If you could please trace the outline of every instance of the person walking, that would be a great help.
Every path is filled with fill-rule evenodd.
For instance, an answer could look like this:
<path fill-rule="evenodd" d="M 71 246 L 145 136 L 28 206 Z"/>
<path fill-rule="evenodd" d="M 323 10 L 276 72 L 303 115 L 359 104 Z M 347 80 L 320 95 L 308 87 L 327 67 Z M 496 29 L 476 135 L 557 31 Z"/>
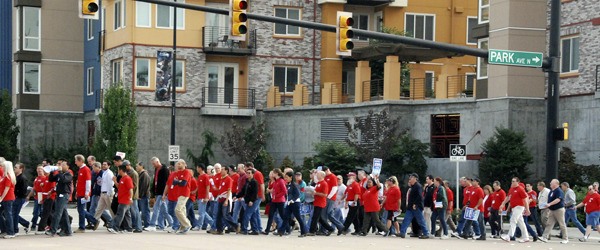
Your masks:
<path fill-rule="evenodd" d="M 553 179 L 550 183 L 551 190 L 548 197 L 548 203 L 544 207 L 549 209 L 548 219 L 544 231 L 543 235 L 540 239 L 541 241 L 546 242 L 555 224 L 558 223 L 561 231 L 562 239 L 561 244 L 568 244 L 568 237 L 566 225 L 564 217 L 565 216 L 564 199 L 564 195 L 563 191 L 559 188 L 559 182 L 557 179 Z"/>
<path fill-rule="evenodd" d="M 0 214 L 0 225 L 3 225 L 1 229 L 4 231 L 2 237 L 6 239 L 14 238 L 15 236 L 14 223 L 19 223 L 14 221 L 13 207 L 15 200 L 15 186 L 17 182 L 12 162 L 8 161 L 7 162 L 4 158 L 0 158 L 0 203 L 1 207 Z"/>
<path fill-rule="evenodd" d="M 114 184 L 114 173 L 110 170 L 110 166 L 108 161 L 104 161 L 101 166 L 102 170 L 100 190 L 100 195 L 96 209 L 94 212 L 94 218 L 97 220 L 104 217 L 106 221 L 106 227 L 109 228 L 111 227 L 110 223 L 113 219 L 114 215 L 111 208 L 114 192 L 113 188 Z M 99 223 L 97 223 L 94 228 L 94 230 L 97 230 Z"/>
<path fill-rule="evenodd" d="M 399 235 L 400 230 L 399 225 L 397 218 L 401 212 L 401 197 L 402 195 L 398 183 L 396 176 L 391 176 L 385 181 L 388 187 L 384 195 L 384 200 L 382 205 L 384 209 L 384 213 L 387 213 L 386 228 L 388 233 L 386 236 L 390 234 L 392 226 L 393 226 L 397 235 Z"/>
<path fill-rule="evenodd" d="M 423 190 L 421 186 L 418 182 L 418 176 L 415 172 L 409 175 L 408 185 L 409 183 L 409 190 L 407 191 L 406 206 L 406 211 L 404 219 L 401 225 L 400 232 L 400 237 L 404 238 L 408 227 L 411 222 L 413 218 L 416 218 L 418 224 L 422 232 L 422 235 L 418 237 L 421 239 L 429 239 L 429 230 L 426 226 L 423 215 Z"/>
<path fill-rule="evenodd" d="M 228 168 L 222 168 L 221 171 L 217 171 L 221 175 L 219 183 L 220 183 L 217 191 L 216 200 L 218 202 L 217 215 L 215 219 L 216 221 L 216 229 L 211 229 L 210 233 L 221 235 L 224 233 L 225 227 L 227 227 L 227 233 L 231 232 L 235 232 L 237 225 L 233 220 L 229 212 L 229 207 L 231 203 L 231 197 L 232 179 L 229 177 Z M 218 162 L 215 166 L 215 170 L 221 168 L 221 166 Z"/>
<path fill-rule="evenodd" d="M 168 214 L 167 207 L 166 203 L 164 202 L 163 195 L 168 180 L 170 175 L 168 168 L 163 164 L 162 165 L 160 161 L 157 157 L 153 157 L 150 161 L 153 166 L 155 171 L 154 176 L 154 185 L 152 191 L 155 198 L 155 202 L 153 208 L 152 216 L 150 220 L 149 225 L 146 229 L 148 231 L 154 231 L 159 230 L 163 230 L 165 227 L 164 221 L 167 221 L 168 225 L 172 225 L 173 221 L 172 217 Z"/>
<path fill-rule="evenodd" d="M 323 165 L 322 169 L 326 174 L 325 180 L 328 185 L 328 190 L 327 203 L 326 210 L 327 218 L 340 232 L 344 228 L 343 224 L 336 218 L 335 213 L 335 203 L 337 199 L 338 181 L 337 176 L 331 171 L 329 167 Z"/>
<path fill-rule="evenodd" d="M 283 224 L 290 224 L 285 220 L 284 211 L 284 207 L 286 200 L 287 190 L 285 182 L 282 171 L 279 169 L 273 169 L 273 175 L 274 179 L 273 186 L 271 193 L 272 198 L 270 208 L 266 229 L 262 234 L 267 235 L 271 232 L 270 231 L 271 225 L 276 213 L 284 220 L 278 225 L 279 228 L 283 228 Z M 276 234 L 282 234 L 281 231 Z"/>
<path fill-rule="evenodd" d="M 244 211 L 241 227 L 240 234 L 244 234 L 259 235 L 259 229 L 253 226 L 250 233 L 248 233 L 248 225 L 250 220 L 254 214 L 257 209 L 259 209 L 259 203 L 255 202 L 258 198 L 258 188 L 259 190 L 258 182 L 254 179 L 255 171 L 253 168 L 246 168 L 245 173 L 247 178 L 241 193 L 238 193 L 238 197 L 243 197 L 243 201 L 245 202 L 244 207 L 245 213 Z"/>
<path fill-rule="evenodd" d="M 47 173 L 44 168 L 44 176 L 46 177 L 44 182 L 40 184 L 41 188 L 42 195 L 41 199 L 42 211 L 39 223 L 37 228 L 36 235 L 40 235 L 45 234 L 46 228 L 47 226 L 51 226 L 52 217 L 54 213 L 54 205 L 56 197 L 56 192 L 54 191 L 56 186 L 56 182 L 49 181 L 50 172 L 54 174 L 58 174 L 60 170 L 52 171 L 49 168 Z"/>
<path fill-rule="evenodd" d="M 52 220 L 52 225 L 49 230 L 45 232 L 45 234 L 52 237 L 56 235 L 60 226 L 61 231 L 60 236 L 71 236 L 72 233 L 69 216 L 67 209 L 67 205 L 69 197 L 72 192 L 72 185 L 73 177 L 69 170 L 69 165 L 65 162 L 61 162 L 60 167 L 60 172 L 57 171 L 49 176 L 49 181 L 56 182 L 56 187 L 54 191 L 56 194 L 56 199 L 54 205 L 54 212 Z"/>
<path fill-rule="evenodd" d="M 446 180 L 444 180 L 444 185 L 448 202 L 448 206 L 446 210 L 445 219 L 446 217 L 446 222 L 450 229 L 454 232 L 458 229 L 452 217 L 453 208 L 455 203 L 454 197 L 454 193 L 450 188 L 449 182 Z"/>
<path fill-rule="evenodd" d="M 343 234 L 348 234 L 350 225 L 354 225 L 354 231 L 358 233 L 362 230 L 362 225 L 358 218 L 358 216 L 360 205 L 361 189 L 357 180 L 356 179 L 357 175 L 353 172 L 347 173 L 348 180 L 348 184 L 346 190 L 345 199 L 345 206 L 348 210 L 348 213 L 344 222 L 344 227 L 342 231 L 338 231 L 338 235 Z"/>
<path fill-rule="evenodd" d="M 600 195 L 592 185 L 588 185 L 588 192 L 584 200 L 573 208 L 575 210 L 585 205 L 586 221 L 586 232 L 583 237 L 578 240 L 585 243 L 588 240 L 593 228 L 600 233 Z"/>
<path fill-rule="evenodd" d="M 138 206 L 139 192 L 139 175 L 132 165 L 131 161 L 126 160 L 122 162 L 124 166 L 125 165 L 127 169 L 127 174 L 132 180 L 134 187 L 133 191 L 132 202 L 129 207 L 131 216 L 131 220 L 132 224 L 127 226 L 133 228 L 133 233 L 139 233 L 143 232 L 142 227 L 140 211 Z"/>
<path fill-rule="evenodd" d="M 174 211 L 178 221 L 180 225 L 175 233 L 180 234 L 186 234 L 192 227 L 190 220 L 187 218 L 186 209 L 186 205 L 188 200 L 190 196 L 191 190 L 190 186 L 191 184 L 192 174 L 186 169 L 187 167 L 186 162 L 182 159 L 177 161 L 175 166 L 176 170 L 175 175 L 170 185 L 175 187 L 171 191 L 175 193 L 176 201 L 176 205 Z"/>
<path fill-rule="evenodd" d="M 511 187 L 507 196 L 500 206 L 500 211 L 503 211 L 506 203 L 510 201 L 510 205 L 512 209 L 510 220 L 510 229 L 507 235 L 502 235 L 501 238 L 503 240 L 509 242 L 512 237 L 514 237 L 517 225 L 520 229 L 522 233 L 522 237 L 519 241 L 520 243 L 524 243 L 529 241 L 528 232 L 526 228 L 524 220 L 522 215 L 528 215 L 530 214 L 528 202 L 528 196 L 524 189 L 519 185 L 520 179 L 514 176 L 511 181 Z"/>
<path fill-rule="evenodd" d="M 38 223 L 38 219 L 40 218 L 42 213 L 43 199 L 41 199 L 43 196 L 43 185 L 47 178 L 44 172 L 43 167 L 40 163 L 36 169 L 37 176 L 33 183 L 33 187 L 28 196 L 27 200 L 31 199 L 31 197 L 34 197 L 34 206 L 31 223 L 31 231 L 36 231 Z"/>
<path fill-rule="evenodd" d="M 26 234 L 28 233 L 30 224 L 29 222 L 20 216 L 21 210 L 23 206 L 27 200 L 28 195 L 27 188 L 27 180 L 24 176 L 25 165 L 22 163 L 17 163 L 14 167 L 14 171 L 16 178 L 16 182 L 14 190 L 15 200 L 13 207 L 13 223 L 15 235 L 19 234 L 18 224 L 22 225 Z"/>
<path fill-rule="evenodd" d="M 538 197 L 537 203 L 538 209 L 540 213 L 540 220 L 542 229 L 542 233 L 543 235 L 543 230 L 545 230 L 545 226 L 547 222 L 550 211 L 548 207 L 544 205 L 548 204 L 548 198 L 550 193 L 550 189 L 546 188 L 546 186 L 544 182 L 538 182 L 537 184 L 537 188 L 539 192 Z"/>
<path fill-rule="evenodd" d="M 526 183 L 526 191 L 528 194 L 530 201 L 529 205 L 531 214 L 530 215 L 525 217 L 525 223 L 528 224 L 528 221 L 532 221 L 534 224 L 536 231 L 536 235 L 541 235 L 543 234 L 543 230 L 541 225 L 540 225 L 538 212 L 537 209 L 538 193 L 534 190 L 533 189 L 533 185 L 528 183 L 527 185 Z"/>
<path fill-rule="evenodd" d="M 287 198 L 285 210 L 285 214 L 283 220 L 285 222 L 290 221 L 292 216 L 296 219 L 299 224 L 300 231 L 300 235 L 297 237 L 306 237 L 307 231 L 304 220 L 300 214 L 300 207 L 301 203 L 300 194 L 301 193 L 297 183 L 296 183 L 293 172 L 285 172 L 284 179 L 287 184 Z M 284 235 L 280 232 L 284 232 L 291 233 L 291 228 L 290 224 L 286 223 L 282 223 L 279 230 L 279 237 Z"/>
<path fill-rule="evenodd" d="M 423 202 L 424 206 L 423 213 L 427 228 L 432 228 L 431 222 L 432 222 L 431 218 L 432 212 L 434 207 L 433 192 L 435 188 L 433 184 L 435 178 L 431 175 L 427 175 L 425 178 L 425 184 L 423 188 L 424 192 Z M 430 233 L 434 234 L 435 230 Z M 435 223 L 433 227 L 435 229 Z"/>
<path fill-rule="evenodd" d="M 85 233 L 85 223 L 86 221 L 95 227 L 98 222 L 91 213 L 88 212 L 85 208 L 87 202 L 90 202 L 91 192 L 91 171 L 85 164 L 85 156 L 79 154 L 74 157 L 75 159 L 75 165 L 79 168 L 77 180 L 76 191 L 77 205 L 77 209 L 79 216 L 79 223 L 78 228 L 74 233 Z"/>
<path fill-rule="evenodd" d="M 314 190 L 314 201 L 313 203 L 314 209 L 311 221 L 309 232 L 306 236 L 315 236 L 317 229 L 317 224 L 319 224 L 327 231 L 322 235 L 329 236 L 335 229 L 327 222 L 326 218 L 327 214 L 322 211 L 326 208 L 327 202 L 327 198 L 329 189 L 326 181 L 325 180 L 326 173 L 323 171 L 317 171 L 316 174 L 317 179 L 317 183 Z"/>
<path fill-rule="evenodd" d="M 586 230 L 580 222 L 577 217 L 576 210 L 573 208 L 577 205 L 575 192 L 570 188 L 569 182 L 561 182 L 561 189 L 564 193 L 565 215 L 565 224 L 572 222 L 585 237 Z M 558 236 L 562 238 L 562 235 Z"/>
<path fill-rule="evenodd" d="M 107 228 L 109 232 L 115 234 L 122 232 L 120 229 L 123 220 L 127 221 L 126 224 L 131 225 L 131 212 L 130 207 L 133 200 L 134 186 L 132 178 L 128 176 L 127 172 L 127 168 L 124 164 L 119 167 L 118 173 L 121 177 L 119 182 L 115 182 L 115 186 L 117 187 L 118 191 L 117 197 L 118 199 L 118 205 L 117 212 L 111 223 L 111 227 Z"/>
<path fill-rule="evenodd" d="M 139 176 L 138 191 L 139 198 L 138 201 L 138 206 L 141 213 L 141 220 L 143 229 L 148 228 L 150 223 L 150 211 L 149 202 L 151 194 L 150 193 L 151 177 L 145 169 L 142 162 L 138 162 L 136 165 L 136 170 Z"/>
<path fill-rule="evenodd" d="M 196 167 L 198 173 L 197 184 L 198 188 L 197 195 L 197 200 L 198 212 L 199 216 L 197 225 L 203 230 L 206 230 L 205 224 L 213 224 L 213 218 L 208 215 L 207 210 L 208 203 L 209 199 L 210 190 L 209 175 L 205 172 L 206 168 L 204 164 L 199 163 Z M 207 222 L 209 223 L 205 223 L 205 219 Z"/>
<path fill-rule="evenodd" d="M 472 224 L 474 229 L 475 237 L 473 237 L 477 240 L 486 240 L 486 234 L 484 220 L 484 207 L 483 200 L 485 195 L 483 190 L 480 185 L 481 180 L 477 178 L 473 178 L 472 183 L 471 195 L 470 195 L 468 203 L 468 207 L 474 210 L 479 210 L 479 214 L 475 220 L 468 220 L 465 225 L 465 228 L 469 228 Z"/>
<path fill-rule="evenodd" d="M 440 239 L 449 239 L 448 228 L 445 217 L 446 211 L 448 204 L 446 193 L 441 177 L 435 177 L 433 184 L 434 188 L 432 197 L 433 201 L 433 211 L 431 219 L 431 232 L 435 232 L 436 219 L 440 218 L 439 219 L 443 234 Z"/>
<path fill-rule="evenodd" d="M 361 232 L 358 236 L 367 236 L 371 223 L 379 230 L 379 235 L 387 235 L 388 231 L 384 224 L 379 220 L 379 212 L 381 208 L 378 201 L 378 197 L 379 189 L 382 188 L 378 180 L 379 176 L 375 175 L 368 178 L 367 183 L 367 189 L 365 193 L 361 197 L 364 202 L 365 212 L 363 223 L 363 227 Z"/>
<path fill-rule="evenodd" d="M 494 191 L 491 195 L 491 199 L 492 199 L 491 203 L 490 212 L 490 219 L 489 223 L 492 231 L 492 238 L 499 238 L 502 233 L 501 224 L 501 220 L 500 209 L 501 205 L 505 199 L 506 195 L 505 191 L 501 187 L 500 181 L 493 181 L 493 187 Z"/>

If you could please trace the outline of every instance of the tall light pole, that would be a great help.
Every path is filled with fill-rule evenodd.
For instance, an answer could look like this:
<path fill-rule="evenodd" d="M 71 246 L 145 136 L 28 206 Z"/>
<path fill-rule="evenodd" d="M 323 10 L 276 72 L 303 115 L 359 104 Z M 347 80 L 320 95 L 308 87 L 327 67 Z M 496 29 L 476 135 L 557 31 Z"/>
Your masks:
<path fill-rule="evenodd" d="M 177 46 L 177 8 L 173 6 L 173 42 L 172 65 L 172 69 L 171 82 L 172 86 L 171 95 L 172 93 L 171 100 L 172 104 L 171 109 L 172 113 L 171 114 L 171 136 L 170 145 L 175 145 L 176 141 L 175 139 L 176 133 L 175 129 L 176 127 L 176 120 L 175 122 L 176 114 L 176 93 L 177 75 L 176 66 L 177 58 L 176 60 L 177 50 L 176 52 Z M 174 161 L 170 163 L 174 166 Z M 175 3 L 178 0 L 174 0 Z"/>
<path fill-rule="evenodd" d="M 548 73 L 548 88 L 547 111 L 546 156 L 546 180 L 548 183 L 553 179 L 558 177 L 558 152 L 557 141 L 554 135 L 554 132 L 558 125 L 559 109 L 558 111 L 560 91 L 559 87 L 560 81 L 559 75 L 560 71 L 560 22 L 561 0 L 551 0 L 550 21 L 549 46 L 549 55 L 550 67 L 545 69 Z"/>

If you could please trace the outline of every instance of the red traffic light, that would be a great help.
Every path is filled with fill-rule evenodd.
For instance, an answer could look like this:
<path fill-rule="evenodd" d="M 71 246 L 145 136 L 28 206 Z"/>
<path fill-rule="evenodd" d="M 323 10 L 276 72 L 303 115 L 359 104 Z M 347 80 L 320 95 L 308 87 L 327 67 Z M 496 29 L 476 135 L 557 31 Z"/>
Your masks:
<path fill-rule="evenodd" d="M 353 18 L 349 17 L 346 19 L 346 25 L 349 26 L 353 26 L 354 23 Z"/>
<path fill-rule="evenodd" d="M 239 9 L 243 10 L 247 9 L 248 6 L 247 1 L 240 1 L 239 4 Z"/>

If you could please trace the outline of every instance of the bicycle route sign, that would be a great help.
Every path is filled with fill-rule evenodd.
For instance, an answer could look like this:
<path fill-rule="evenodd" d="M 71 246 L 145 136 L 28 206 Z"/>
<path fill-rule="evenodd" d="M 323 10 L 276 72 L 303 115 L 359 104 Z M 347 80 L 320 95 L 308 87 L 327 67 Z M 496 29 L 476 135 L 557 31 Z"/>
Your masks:
<path fill-rule="evenodd" d="M 450 161 L 455 162 L 466 161 L 467 159 L 466 154 L 467 156 L 466 149 L 466 145 L 462 144 L 450 144 Z"/>

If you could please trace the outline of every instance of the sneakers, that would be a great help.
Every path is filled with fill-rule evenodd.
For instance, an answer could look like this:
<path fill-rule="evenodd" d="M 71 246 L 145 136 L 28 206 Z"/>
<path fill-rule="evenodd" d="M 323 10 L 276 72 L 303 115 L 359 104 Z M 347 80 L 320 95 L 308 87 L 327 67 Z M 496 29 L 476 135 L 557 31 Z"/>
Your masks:
<path fill-rule="evenodd" d="M 107 228 L 108 232 L 115 234 L 118 234 L 118 232 L 112 228 L 108 228 L 108 230 Z"/>
<path fill-rule="evenodd" d="M 507 235 L 502 235 L 500 238 L 505 241 L 508 242 L 510 242 L 510 237 Z"/>
<path fill-rule="evenodd" d="M 462 238 L 457 232 L 454 232 L 450 235 L 459 239 L 463 239 Z"/>
<path fill-rule="evenodd" d="M 420 238 L 418 239 L 428 239 L 431 237 L 427 235 L 422 235 L 418 237 Z"/>
<path fill-rule="evenodd" d="M 190 231 L 191 227 L 187 227 L 182 230 L 180 230 L 176 233 L 181 234 L 185 234 Z"/>
<path fill-rule="evenodd" d="M 199 227 L 194 227 L 190 230 L 193 231 L 199 231 L 202 229 Z"/>
<path fill-rule="evenodd" d="M 440 239 L 445 240 L 449 239 L 450 237 L 447 235 L 443 235 L 443 237 L 442 235 Z"/>
<path fill-rule="evenodd" d="M 154 226 L 150 226 L 145 228 L 142 230 L 152 232 L 156 231 L 156 227 Z"/>
<path fill-rule="evenodd" d="M 74 230 L 74 233 L 85 233 L 85 229 L 78 228 L 75 232 Z"/>
<path fill-rule="evenodd" d="M 529 238 L 521 238 L 523 239 L 519 239 L 518 242 L 521 243 L 525 243 L 530 241 Z"/>
<path fill-rule="evenodd" d="M 544 237 L 539 237 L 538 240 L 540 240 L 542 242 L 546 243 L 549 241 Z"/>
<path fill-rule="evenodd" d="M 36 230 L 35 235 L 41 235 L 45 234 L 45 231 L 37 231 Z"/>
<path fill-rule="evenodd" d="M 582 242 L 587 242 L 587 238 L 583 237 L 584 238 L 580 238 L 579 241 Z"/>
<path fill-rule="evenodd" d="M 168 232 L 166 233 L 173 233 L 175 231 L 172 227 L 168 227 L 164 230 Z"/>
<path fill-rule="evenodd" d="M 569 242 L 569 240 L 567 239 L 565 239 L 559 242 L 562 244 L 568 244 Z"/>
<path fill-rule="evenodd" d="M 100 222 L 96 222 L 98 223 L 95 223 L 92 229 L 94 230 L 92 231 L 96 231 L 98 228 L 100 224 Z"/>
<path fill-rule="evenodd" d="M 2 238 L 7 239 L 15 238 L 15 235 L 6 235 Z"/>
<path fill-rule="evenodd" d="M 28 234 L 30 230 L 29 227 L 24 227 L 25 234 Z"/>

